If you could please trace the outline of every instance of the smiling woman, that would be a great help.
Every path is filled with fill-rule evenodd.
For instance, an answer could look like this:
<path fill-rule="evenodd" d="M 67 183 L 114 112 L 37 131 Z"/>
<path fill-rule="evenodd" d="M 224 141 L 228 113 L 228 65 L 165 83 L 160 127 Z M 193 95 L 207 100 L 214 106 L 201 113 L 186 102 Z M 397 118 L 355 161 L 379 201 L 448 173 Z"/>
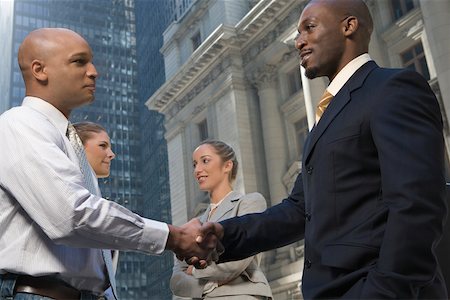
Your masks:
<path fill-rule="evenodd" d="M 111 160 L 115 158 L 115 155 L 111 148 L 110 138 L 105 129 L 101 125 L 91 122 L 80 122 L 73 124 L 85 148 L 87 160 L 93 169 L 97 177 L 100 178 L 108 177 L 110 172 L 110 166 Z"/>
<path fill-rule="evenodd" d="M 266 278 L 260 267 L 261 253 L 239 261 L 217 264 L 212 264 L 203 270 L 195 269 L 183 262 L 176 259 L 170 284 L 174 295 L 181 297 L 208 299 L 231 299 L 242 300 L 271 299 L 272 294 Z M 192 156 L 194 175 L 200 190 L 209 192 L 210 206 L 200 218 L 201 222 L 210 221 L 218 221 L 250 213 L 260 212 L 266 209 L 266 201 L 260 193 L 254 193 L 243 195 L 233 190 L 232 185 L 237 176 L 238 164 L 234 150 L 227 144 L 218 140 L 205 140 L 195 150 Z"/>
<path fill-rule="evenodd" d="M 86 157 L 93 170 L 98 178 L 104 178 L 109 176 L 111 160 L 115 158 L 115 155 L 111 148 L 110 138 L 104 127 L 96 123 L 86 121 L 75 123 L 73 125 L 82 142 L 85 149 Z M 116 271 L 118 266 L 119 252 L 118 250 L 112 250 L 113 269 Z"/>

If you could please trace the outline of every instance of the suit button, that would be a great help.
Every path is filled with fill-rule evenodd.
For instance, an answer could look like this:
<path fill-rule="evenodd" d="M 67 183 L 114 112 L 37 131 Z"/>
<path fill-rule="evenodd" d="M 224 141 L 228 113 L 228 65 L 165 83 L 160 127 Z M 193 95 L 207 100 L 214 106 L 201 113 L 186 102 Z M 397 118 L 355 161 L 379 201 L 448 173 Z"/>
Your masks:
<path fill-rule="evenodd" d="M 310 176 L 312 174 L 313 168 L 312 166 L 308 166 L 307 168 L 307 172 Z"/>
<path fill-rule="evenodd" d="M 307 213 L 305 215 L 306 222 L 307 220 L 309 222 L 311 219 L 311 214 Z"/>
<path fill-rule="evenodd" d="M 311 268 L 312 262 L 308 259 L 306 259 L 305 262 L 305 268 L 307 269 Z"/>

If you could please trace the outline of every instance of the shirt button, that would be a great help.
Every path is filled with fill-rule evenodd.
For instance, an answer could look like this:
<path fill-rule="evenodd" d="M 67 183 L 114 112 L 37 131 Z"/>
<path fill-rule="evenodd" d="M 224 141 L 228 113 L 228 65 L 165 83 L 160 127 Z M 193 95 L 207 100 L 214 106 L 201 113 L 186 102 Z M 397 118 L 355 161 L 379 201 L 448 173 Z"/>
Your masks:
<path fill-rule="evenodd" d="M 311 214 L 307 213 L 305 215 L 306 222 L 307 220 L 309 222 L 311 219 Z"/>
<path fill-rule="evenodd" d="M 307 168 L 307 172 L 310 176 L 311 175 L 313 171 L 313 167 L 312 166 L 308 166 Z"/>
<path fill-rule="evenodd" d="M 308 259 L 306 259 L 305 262 L 305 268 L 307 269 L 311 268 L 312 262 Z"/>

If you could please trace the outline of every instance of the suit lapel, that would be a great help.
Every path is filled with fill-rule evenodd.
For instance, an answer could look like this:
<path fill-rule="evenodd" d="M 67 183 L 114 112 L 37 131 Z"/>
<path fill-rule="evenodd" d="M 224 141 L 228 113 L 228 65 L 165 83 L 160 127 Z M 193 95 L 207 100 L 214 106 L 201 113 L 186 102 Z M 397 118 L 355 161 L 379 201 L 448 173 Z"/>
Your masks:
<path fill-rule="evenodd" d="M 222 220 L 223 216 L 227 214 L 228 212 L 234 208 L 237 202 L 242 196 L 240 193 L 233 191 L 227 196 L 217 208 L 215 212 L 211 217 L 210 221 L 216 222 L 217 221 Z"/>
<path fill-rule="evenodd" d="M 353 75 L 344 85 L 333 99 L 320 120 L 317 124 L 311 131 L 305 143 L 303 158 L 303 162 L 307 162 L 317 142 L 335 118 L 342 110 L 351 99 L 351 92 L 360 87 L 368 75 L 374 68 L 378 67 L 374 61 L 369 61 L 356 71 Z"/>
<path fill-rule="evenodd" d="M 209 214 L 211 208 L 209 205 L 208 207 L 205 211 L 199 218 L 200 222 L 203 223 L 207 222 L 208 221 L 207 218 Z"/>

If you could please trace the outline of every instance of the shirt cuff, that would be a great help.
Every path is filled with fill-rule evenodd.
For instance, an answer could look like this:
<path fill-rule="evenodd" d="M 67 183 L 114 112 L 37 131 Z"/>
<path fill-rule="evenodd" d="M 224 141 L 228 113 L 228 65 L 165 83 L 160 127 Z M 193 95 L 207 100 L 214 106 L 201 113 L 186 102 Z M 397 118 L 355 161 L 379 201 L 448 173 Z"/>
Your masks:
<path fill-rule="evenodd" d="M 165 249 L 165 248 L 169 234 L 169 228 L 166 223 L 152 220 L 143 218 L 144 222 L 143 234 L 142 237 L 139 250 L 147 253 L 157 255 L 162 253 Z"/>

